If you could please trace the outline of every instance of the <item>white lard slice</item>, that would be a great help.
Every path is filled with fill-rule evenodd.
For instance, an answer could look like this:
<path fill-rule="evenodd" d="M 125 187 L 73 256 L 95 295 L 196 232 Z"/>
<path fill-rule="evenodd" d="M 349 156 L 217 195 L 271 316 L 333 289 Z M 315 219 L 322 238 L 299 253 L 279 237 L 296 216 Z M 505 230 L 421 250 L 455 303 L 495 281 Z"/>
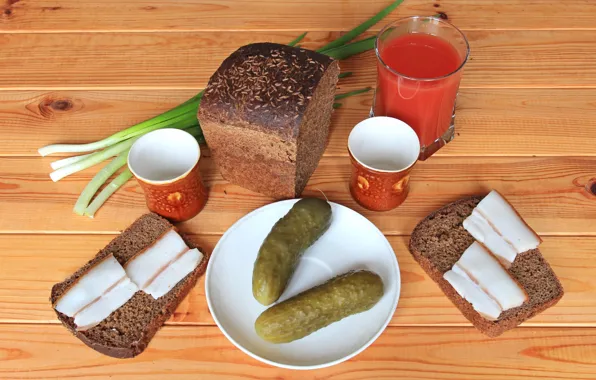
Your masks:
<path fill-rule="evenodd" d="M 189 249 L 178 233 L 172 229 L 159 238 L 156 242 L 137 255 L 125 265 L 125 269 L 126 273 L 135 284 L 142 290 L 151 283 L 168 265 Z"/>
<path fill-rule="evenodd" d="M 454 265 L 451 270 L 445 273 L 443 278 L 450 283 L 460 296 L 470 303 L 476 311 L 488 320 L 497 320 L 501 312 L 522 305 L 527 299 L 527 295 L 519 285 L 501 265 L 496 258 L 483 248 L 478 242 L 474 242 Z"/>
<path fill-rule="evenodd" d="M 501 315 L 502 310 L 495 300 L 490 297 L 463 272 L 454 266 L 453 270 L 448 270 L 443 276 L 444 279 L 449 282 L 459 295 L 471 304 L 475 310 L 485 318 L 489 320 L 496 320 Z"/>
<path fill-rule="evenodd" d="M 469 217 L 464 220 L 463 225 L 466 230 L 478 241 L 484 245 L 495 255 L 502 259 L 509 264 L 513 263 L 517 255 L 528 250 L 537 248 L 542 241 L 536 234 L 523 220 L 515 210 L 497 191 L 493 190 L 480 202 Z"/>
<path fill-rule="evenodd" d="M 162 272 L 145 288 L 143 290 L 156 299 L 166 294 L 184 278 L 190 273 L 197 268 L 203 257 L 202 253 L 197 248 L 186 251 L 182 256 L 172 263 Z"/>
<path fill-rule="evenodd" d="M 515 259 L 518 253 L 514 247 L 509 243 L 496 231 L 492 227 L 486 219 L 475 209 L 469 217 L 464 220 L 463 225 L 466 230 L 478 241 L 485 245 L 492 253 L 504 260 L 507 264 L 511 264 Z"/>
<path fill-rule="evenodd" d="M 498 303 L 502 310 L 507 310 L 522 305 L 527 299 L 527 295 L 519 285 L 501 265 L 498 260 L 482 247 L 478 242 L 474 242 L 464 253 L 455 265 L 468 275 L 471 280 L 480 286 L 484 292 Z"/>
<path fill-rule="evenodd" d="M 74 319 L 78 331 L 84 331 L 97 325 L 112 313 L 126 303 L 139 289 L 128 277 L 125 277 L 111 289 L 94 302 L 89 305 L 77 314 Z"/>
<path fill-rule="evenodd" d="M 77 282 L 59 298 L 54 306 L 56 310 L 70 317 L 74 316 L 85 307 L 97 299 L 126 276 L 125 271 L 112 254 L 92 267 L 89 271 L 79 278 Z"/>

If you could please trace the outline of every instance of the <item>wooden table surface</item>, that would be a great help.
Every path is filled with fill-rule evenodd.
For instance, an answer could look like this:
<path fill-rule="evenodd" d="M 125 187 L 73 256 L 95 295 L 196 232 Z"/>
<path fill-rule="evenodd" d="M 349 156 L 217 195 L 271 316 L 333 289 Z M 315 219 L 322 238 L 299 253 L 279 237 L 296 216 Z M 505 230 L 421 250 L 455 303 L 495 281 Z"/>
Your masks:
<path fill-rule="evenodd" d="M 359 211 L 385 232 L 398 257 L 403 278 L 401 300 L 389 327 L 370 348 L 346 363 L 319 371 L 294 372 L 264 365 L 237 350 L 216 327 L 206 305 L 202 280 L 143 354 L 132 360 L 107 358 L 86 347 L 58 324 L 47 298 L 52 284 L 65 278 L 146 210 L 140 187 L 132 180 L 91 220 L 71 213 L 75 200 L 97 167 L 53 184 L 49 177 L 51 158 L 39 158 L 35 149 L 50 143 L 93 141 L 178 105 L 202 88 L 224 57 L 243 44 L 260 41 L 288 42 L 304 31 L 310 31 L 303 46 L 315 48 L 357 25 L 388 4 L 390 0 L 172 0 L 0 0 L 0 379 L 347 379 L 596 379 L 596 22 L 595 0 L 434 0 L 406 0 L 388 19 L 442 12 L 470 38 L 471 58 L 465 70 L 457 108 L 457 138 L 430 160 L 415 166 L 410 197 L 399 209 L 384 213 L 369 213 L 355 204 L 346 187 L 349 173 L 346 145 L 349 128 L 368 115 L 372 94 L 350 98 L 333 116 L 330 144 L 304 195 L 316 194 L 322 189 L 330 199 Z M 421 218 L 445 203 L 469 194 L 482 194 L 493 188 L 502 192 L 544 239 L 542 251 L 564 284 L 566 294 L 559 304 L 501 337 L 490 339 L 477 332 L 415 263 L 407 251 L 408 235 Z M 244 214 L 272 200 L 224 181 L 208 156 L 201 166 L 211 193 L 205 211 L 181 227 L 210 251 L 223 232 Z M 340 80 L 339 92 L 375 85 L 375 57 L 369 52 L 341 63 L 343 71 L 354 71 L 354 76 Z"/>

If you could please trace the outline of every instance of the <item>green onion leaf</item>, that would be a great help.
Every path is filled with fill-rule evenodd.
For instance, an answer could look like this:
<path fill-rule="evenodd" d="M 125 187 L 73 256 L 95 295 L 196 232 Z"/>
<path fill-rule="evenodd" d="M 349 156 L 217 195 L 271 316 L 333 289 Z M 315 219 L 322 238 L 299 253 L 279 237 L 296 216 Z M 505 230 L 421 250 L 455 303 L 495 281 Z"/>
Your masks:
<path fill-rule="evenodd" d="M 369 91 L 373 88 L 370 87 L 365 88 L 361 89 L 360 89 L 348 92 L 349 93 L 339 94 L 335 96 L 335 100 L 339 100 L 356 95 L 368 92 Z"/>
<path fill-rule="evenodd" d="M 390 13 L 401 4 L 405 0 L 397 0 L 382 10 L 374 16 L 350 31 L 344 35 L 324 46 L 317 51 L 322 52 L 327 50 L 339 47 L 343 45 L 357 37 L 363 33 L 371 27 L 380 21 Z"/>
<path fill-rule="evenodd" d="M 121 173 L 102 190 L 91 203 L 87 208 L 83 214 L 93 218 L 98 209 L 104 204 L 111 195 L 132 178 L 132 172 L 127 168 Z"/>
<path fill-rule="evenodd" d="M 344 78 L 349 77 L 353 75 L 353 72 L 343 72 L 345 73 L 340 73 L 338 77 L 339 79 Z"/>
<path fill-rule="evenodd" d="M 373 49 L 374 47 L 376 37 L 374 36 L 355 42 L 321 52 L 335 59 L 342 60 L 350 57 L 357 54 Z"/>
<path fill-rule="evenodd" d="M 334 103 L 333 106 L 334 109 L 340 108 L 343 104 L 341 103 Z"/>
<path fill-rule="evenodd" d="M 170 110 L 155 117 L 128 128 L 100 141 L 84 144 L 59 144 L 51 145 L 38 149 L 40 155 L 44 156 L 55 153 L 90 152 L 108 147 L 127 139 L 144 134 L 150 131 L 167 127 L 172 123 L 177 122 L 183 119 L 188 120 L 188 125 L 197 124 L 196 115 L 202 95 L 202 91 L 200 93 L 186 102 Z"/>
<path fill-rule="evenodd" d="M 294 46 L 304 39 L 305 35 L 306 37 L 307 32 L 305 32 L 299 36 L 288 44 L 290 46 Z"/>
<path fill-rule="evenodd" d="M 200 144 L 204 144 L 205 142 L 204 136 L 202 131 L 199 125 L 197 123 L 196 125 L 183 129 L 197 139 L 195 140 Z"/>
<path fill-rule="evenodd" d="M 89 204 L 92 198 L 100 187 L 117 171 L 126 164 L 129 150 L 126 150 L 118 155 L 118 156 L 98 172 L 88 184 L 80 195 L 74 207 L 73 211 L 79 215 L 83 215 Z"/>

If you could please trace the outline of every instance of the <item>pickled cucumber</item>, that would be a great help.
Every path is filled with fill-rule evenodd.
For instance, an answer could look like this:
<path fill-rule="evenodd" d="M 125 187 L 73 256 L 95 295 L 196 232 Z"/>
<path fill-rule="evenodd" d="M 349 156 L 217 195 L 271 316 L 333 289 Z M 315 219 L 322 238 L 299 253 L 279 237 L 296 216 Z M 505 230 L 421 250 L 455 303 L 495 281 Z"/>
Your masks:
<path fill-rule="evenodd" d="M 305 291 L 264 311 L 257 319 L 255 323 L 256 333 L 263 339 L 272 343 L 287 343 L 304 337 L 320 329 L 351 315 L 371 309 L 383 296 L 384 288 L 381 278 L 375 273 L 368 271 L 357 271 L 347 273 L 333 278 L 325 283 Z"/>
<path fill-rule="evenodd" d="M 295 203 L 289 212 L 275 224 L 260 248 L 253 270 L 252 286 L 254 299 L 266 306 L 272 304 L 281 296 L 295 270 L 297 264 L 304 251 L 314 243 L 329 227 L 331 220 L 331 208 L 328 202 L 315 198 L 304 198 Z"/>

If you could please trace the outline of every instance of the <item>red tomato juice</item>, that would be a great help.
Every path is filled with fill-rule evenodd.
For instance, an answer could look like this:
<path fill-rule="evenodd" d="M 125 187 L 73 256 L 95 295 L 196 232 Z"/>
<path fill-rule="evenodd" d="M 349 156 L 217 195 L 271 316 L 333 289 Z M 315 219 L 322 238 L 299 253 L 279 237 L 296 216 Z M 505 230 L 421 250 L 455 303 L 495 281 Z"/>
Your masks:
<path fill-rule="evenodd" d="M 379 63 L 378 68 L 378 81 L 374 109 L 374 114 L 378 116 L 389 116 L 402 120 L 413 128 L 417 134 L 423 147 L 430 145 L 447 131 L 450 125 L 461 75 L 461 71 L 445 78 L 430 80 L 448 75 L 456 71 L 462 63 L 462 58 L 451 44 L 442 38 L 423 33 L 411 33 L 383 42 L 379 52 L 381 59 L 394 73 Z"/>

